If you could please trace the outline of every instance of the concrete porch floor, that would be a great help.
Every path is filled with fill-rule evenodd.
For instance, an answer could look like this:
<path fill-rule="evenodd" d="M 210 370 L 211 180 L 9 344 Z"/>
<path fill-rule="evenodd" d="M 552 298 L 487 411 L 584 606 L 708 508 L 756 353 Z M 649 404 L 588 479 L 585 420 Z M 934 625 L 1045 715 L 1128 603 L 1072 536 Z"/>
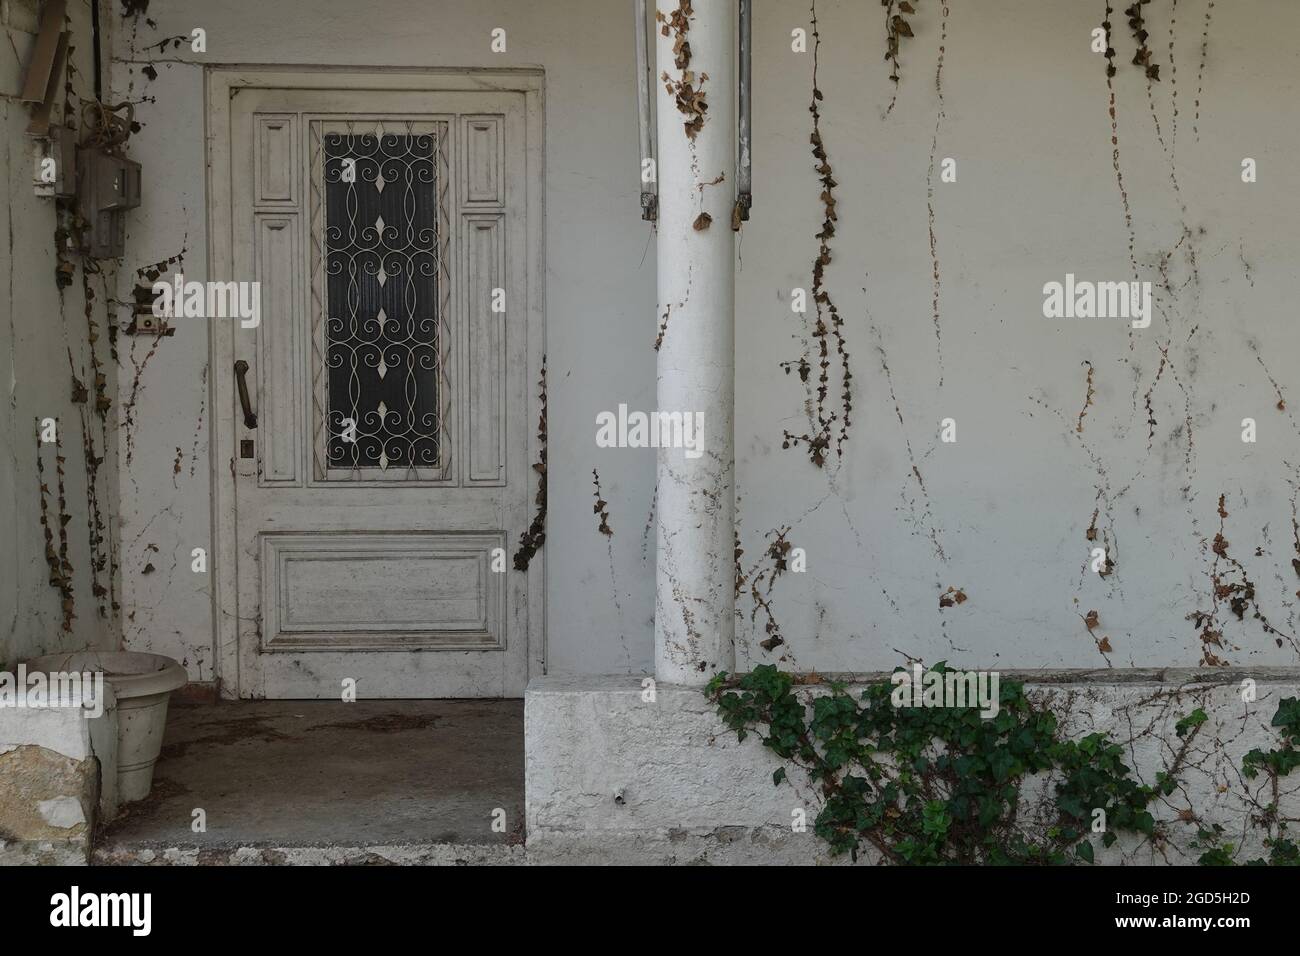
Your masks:
<path fill-rule="evenodd" d="M 98 834 L 92 861 L 102 864 L 273 863 L 362 864 L 523 862 L 524 790 L 523 702 L 518 700 L 462 701 L 266 701 L 205 704 L 173 702 L 150 796 L 128 806 Z M 505 810 L 506 832 L 492 832 L 493 810 Z M 206 812 L 206 833 L 191 830 L 196 808 Z"/>

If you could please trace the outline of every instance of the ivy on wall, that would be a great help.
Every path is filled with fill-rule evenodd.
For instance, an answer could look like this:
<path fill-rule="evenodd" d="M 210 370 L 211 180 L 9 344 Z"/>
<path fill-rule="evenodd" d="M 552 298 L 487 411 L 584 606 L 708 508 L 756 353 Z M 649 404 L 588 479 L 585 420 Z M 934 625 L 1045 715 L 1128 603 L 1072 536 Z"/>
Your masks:
<path fill-rule="evenodd" d="M 1288 836 L 1288 822 L 1297 822 L 1281 816 L 1279 805 L 1281 779 L 1300 766 L 1300 698 L 1283 698 L 1270 724 L 1279 729 L 1280 746 L 1267 751 L 1254 748 L 1243 758 L 1241 770 L 1244 777 L 1253 781 L 1264 775 L 1266 785 L 1263 789 L 1267 802 L 1252 801 L 1250 820 L 1253 825 L 1266 828 L 1268 835 L 1263 843 L 1269 852 L 1268 857 L 1252 859 L 1246 864 L 1251 866 L 1270 865 L 1300 866 L 1300 846 Z M 1224 828 L 1216 824 L 1198 831 L 1197 847 L 1204 850 L 1198 861 L 1204 865 L 1228 866 L 1235 865 L 1236 846 L 1223 840 Z"/>
<path fill-rule="evenodd" d="M 1159 826 L 1149 809 L 1153 801 L 1176 791 L 1179 769 L 1208 716 L 1199 708 L 1177 721 L 1175 758 L 1151 786 L 1138 782 L 1124 759 L 1124 749 L 1106 734 L 1094 733 L 1077 740 L 1062 739 L 1056 714 L 1029 701 L 1021 682 L 1005 681 L 998 688 L 998 712 L 983 718 L 978 707 L 899 707 L 891 699 L 893 684 L 886 680 L 871 683 L 855 698 L 843 684 L 831 683 L 810 701 L 798 689 L 798 677 L 762 664 L 742 677 L 719 674 L 705 689 L 725 723 L 742 741 L 752 733 L 790 766 L 800 768 L 824 798 L 812 828 L 834 854 L 856 857 L 866 846 L 887 863 L 921 865 L 968 864 L 1061 864 L 1095 860 L 1094 838 L 1108 848 L 1125 832 L 1155 837 Z M 1284 700 L 1273 723 L 1284 728 L 1283 748 L 1265 754 L 1255 750 L 1245 759 L 1245 770 L 1283 775 L 1300 762 L 1300 704 Z M 1053 804 L 1048 814 L 1024 812 L 1027 780 L 1041 773 L 1051 781 Z M 1296 853 L 1293 844 L 1274 842 L 1276 862 Z M 774 785 L 788 780 L 786 765 L 773 773 Z M 929 669 L 940 676 L 948 671 L 942 662 Z"/>

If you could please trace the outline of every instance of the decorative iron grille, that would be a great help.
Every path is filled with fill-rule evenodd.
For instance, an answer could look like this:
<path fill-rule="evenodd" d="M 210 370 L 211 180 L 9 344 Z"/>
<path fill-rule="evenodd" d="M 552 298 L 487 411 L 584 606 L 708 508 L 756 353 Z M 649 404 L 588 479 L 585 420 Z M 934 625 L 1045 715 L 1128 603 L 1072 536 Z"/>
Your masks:
<path fill-rule="evenodd" d="M 315 237 L 318 274 L 315 291 L 317 477 L 332 479 L 439 479 L 449 474 L 449 390 L 447 386 L 448 220 L 446 213 L 447 172 L 444 123 L 384 122 L 312 123 Z"/>

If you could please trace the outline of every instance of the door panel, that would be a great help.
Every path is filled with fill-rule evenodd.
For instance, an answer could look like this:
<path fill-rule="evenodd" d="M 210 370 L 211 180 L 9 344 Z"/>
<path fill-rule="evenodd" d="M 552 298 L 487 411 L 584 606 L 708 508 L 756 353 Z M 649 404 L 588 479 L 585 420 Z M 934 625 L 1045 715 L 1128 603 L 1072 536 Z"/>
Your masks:
<path fill-rule="evenodd" d="M 285 534 L 262 534 L 265 649 L 365 650 L 452 647 L 484 649 L 501 647 L 505 576 L 490 571 L 492 549 L 505 547 L 502 534 Z"/>
<path fill-rule="evenodd" d="M 247 361 L 258 427 L 250 429 L 233 409 L 235 486 L 240 694 L 261 697 L 337 697 L 350 677 L 363 697 L 520 696 L 528 673 L 528 576 L 509 572 L 504 552 L 528 523 L 527 396 L 527 246 L 524 94 L 516 93 L 251 88 L 231 99 L 232 261 L 235 277 L 261 283 L 261 326 L 233 329 L 233 357 Z"/>

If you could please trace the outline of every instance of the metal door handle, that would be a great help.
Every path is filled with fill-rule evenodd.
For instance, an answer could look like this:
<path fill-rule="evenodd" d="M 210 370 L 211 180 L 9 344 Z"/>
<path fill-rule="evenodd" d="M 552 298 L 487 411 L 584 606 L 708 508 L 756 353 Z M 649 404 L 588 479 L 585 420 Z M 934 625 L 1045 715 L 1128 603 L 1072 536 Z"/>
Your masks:
<path fill-rule="evenodd" d="M 236 376 L 238 393 L 246 427 L 250 429 L 256 429 L 258 424 L 256 415 L 252 410 L 245 376 L 249 367 L 248 363 L 242 359 L 235 362 L 234 371 Z"/>

